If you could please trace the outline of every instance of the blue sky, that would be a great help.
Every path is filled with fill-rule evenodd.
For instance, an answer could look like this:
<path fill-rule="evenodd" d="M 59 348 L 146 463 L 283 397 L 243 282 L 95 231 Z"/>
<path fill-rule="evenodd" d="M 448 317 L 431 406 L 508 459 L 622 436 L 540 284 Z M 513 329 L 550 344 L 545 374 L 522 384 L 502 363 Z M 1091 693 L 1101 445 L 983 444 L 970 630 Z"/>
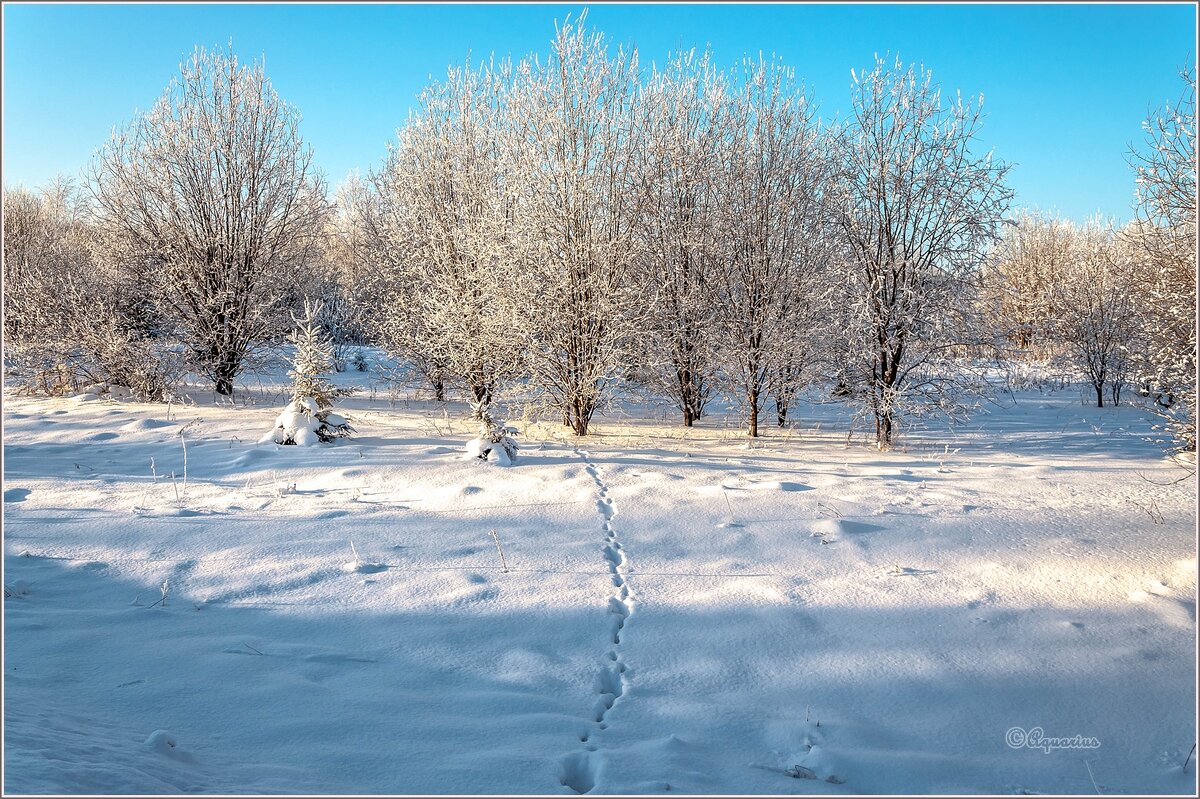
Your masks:
<path fill-rule="evenodd" d="M 1020 205 L 1054 210 L 1077 220 L 1098 212 L 1121 221 L 1129 218 L 1134 185 L 1124 155 L 1149 110 L 1180 95 L 1179 66 L 1195 62 L 1196 11 L 1190 4 L 1046 5 L 591 4 L 587 22 L 616 42 L 637 45 L 644 63 L 663 59 L 671 50 L 711 45 L 718 63 L 731 66 L 746 53 L 776 52 L 802 76 L 827 119 L 847 112 L 851 69 L 869 65 L 877 51 L 924 63 L 947 92 L 985 95 L 984 144 L 1015 166 L 1010 179 Z M 356 167 L 364 172 L 377 165 L 422 86 L 470 53 L 520 56 L 547 50 L 556 20 L 577 15 L 584 5 L 244 5 L 4 5 L 3 184 L 38 186 L 56 174 L 77 175 L 112 129 L 151 104 L 195 45 L 218 46 L 231 40 L 241 58 L 266 56 L 267 71 L 280 95 L 303 111 L 302 131 L 332 186 Z"/>

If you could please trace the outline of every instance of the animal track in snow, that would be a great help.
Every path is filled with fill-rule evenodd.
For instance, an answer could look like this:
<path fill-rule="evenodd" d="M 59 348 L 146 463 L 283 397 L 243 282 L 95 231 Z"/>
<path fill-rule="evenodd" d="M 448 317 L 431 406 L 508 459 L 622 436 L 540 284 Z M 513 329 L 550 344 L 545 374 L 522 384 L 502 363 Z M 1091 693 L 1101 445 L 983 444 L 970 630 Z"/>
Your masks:
<path fill-rule="evenodd" d="M 611 498 L 601 469 L 592 462 L 587 451 L 578 451 L 587 473 L 595 483 L 598 493 L 596 507 L 603 519 L 601 527 L 604 537 L 600 551 L 609 570 L 613 592 L 608 599 L 607 608 L 610 621 L 611 647 L 605 654 L 593 682 L 596 699 L 588 730 L 579 736 L 585 751 L 573 753 L 562 760 L 560 766 L 560 783 L 579 794 L 588 793 L 596 788 L 602 759 L 595 744 L 590 742 L 593 732 L 607 729 L 606 716 L 627 693 L 630 673 L 620 654 L 621 635 L 635 607 L 627 581 L 627 556 L 612 523 L 618 512 Z"/>
<path fill-rule="evenodd" d="M 1127 596 L 1130 602 L 1144 605 L 1167 621 L 1185 627 L 1194 626 L 1197 617 L 1196 604 L 1191 598 L 1176 596 L 1174 591 L 1164 580 L 1156 580 L 1148 583 L 1145 590 L 1134 590 Z"/>
<path fill-rule="evenodd" d="M 17 503 L 25 501 L 28 496 L 33 492 L 29 489 L 25 488 L 12 488 L 4 491 L 3 496 L 3 501 L 7 503 Z"/>
<path fill-rule="evenodd" d="M 598 762 L 590 750 L 570 755 L 563 759 L 560 772 L 560 783 L 579 794 L 585 794 L 591 791 L 595 786 L 598 773 Z"/>

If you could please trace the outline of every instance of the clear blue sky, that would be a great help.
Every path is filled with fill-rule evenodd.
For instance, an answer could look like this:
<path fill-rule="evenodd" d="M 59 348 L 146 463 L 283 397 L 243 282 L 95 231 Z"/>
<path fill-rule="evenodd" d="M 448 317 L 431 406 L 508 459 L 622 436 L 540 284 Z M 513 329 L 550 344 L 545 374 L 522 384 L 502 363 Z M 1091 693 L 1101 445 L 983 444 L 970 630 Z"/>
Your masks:
<path fill-rule="evenodd" d="M 805 79 L 827 119 L 847 111 L 851 69 L 869 65 L 877 51 L 924 63 L 947 92 L 985 95 L 984 141 L 1002 159 L 1016 163 L 1011 179 L 1019 205 L 1052 209 L 1077 220 L 1098 212 L 1127 220 L 1134 187 L 1124 154 L 1149 110 L 1180 95 L 1179 66 L 1196 61 L 1196 11 L 1190 4 L 1052 5 L 785 5 L 591 4 L 587 22 L 617 42 L 637 45 L 644 63 L 662 59 L 673 49 L 711 46 L 719 63 L 732 65 L 746 53 L 777 52 Z M 332 186 L 355 167 L 365 172 L 379 163 L 423 84 L 466 56 L 545 54 L 557 20 L 577 15 L 584 5 L 242 5 L 138 5 L 5 5 L 3 11 L 3 184 L 39 186 L 56 174 L 77 175 L 112 129 L 155 101 L 192 47 L 233 44 L 241 58 L 266 56 L 267 72 L 280 94 L 303 112 L 302 131 Z"/>

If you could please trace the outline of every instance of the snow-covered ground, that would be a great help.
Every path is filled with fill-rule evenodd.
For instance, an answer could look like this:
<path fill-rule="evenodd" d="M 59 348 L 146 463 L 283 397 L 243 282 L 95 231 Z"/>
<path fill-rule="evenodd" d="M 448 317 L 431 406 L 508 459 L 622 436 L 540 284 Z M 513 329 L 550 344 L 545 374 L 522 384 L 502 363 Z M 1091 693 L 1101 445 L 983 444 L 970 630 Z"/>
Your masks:
<path fill-rule="evenodd" d="M 848 411 L 838 404 L 804 404 L 797 427 L 747 447 L 734 420 L 715 417 L 688 432 L 643 410 L 597 422 L 595 434 L 576 443 L 551 425 L 528 430 L 515 467 L 462 459 L 474 430 L 461 405 L 409 400 L 369 387 L 343 404 L 359 434 L 351 439 L 309 448 L 256 444 L 286 401 L 268 388 L 249 392 L 256 405 L 218 407 L 208 398 L 190 406 L 4 396 L 4 790 L 8 793 L 731 793 L 1194 793 L 1196 761 L 1180 768 L 1195 739 L 1196 569 L 1194 482 L 1144 439 L 1151 423 L 1137 407 L 1087 408 L 1077 391 L 1018 394 L 1016 405 L 987 407 L 964 426 L 913 431 L 889 454 L 846 440 Z"/>

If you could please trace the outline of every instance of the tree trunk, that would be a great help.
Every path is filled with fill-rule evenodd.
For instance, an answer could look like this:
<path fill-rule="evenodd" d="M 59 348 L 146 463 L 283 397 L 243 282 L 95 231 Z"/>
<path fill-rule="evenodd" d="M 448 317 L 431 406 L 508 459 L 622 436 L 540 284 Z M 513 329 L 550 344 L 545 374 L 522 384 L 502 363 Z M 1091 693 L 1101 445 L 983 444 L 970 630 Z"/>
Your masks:
<path fill-rule="evenodd" d="M 875 409 L 878 449 L 887 450 L 892 447 L 894 432 L 894 410 L 897 393 L 896 387 L 899 382 L 899 367 L 904 350 L 904 338 L 900 337 L 898 342 L 889 346 L 881 346 L 879 354 L 880 369 L 874 380 L 873 395 Z"/>
<path fill-rule="evenodd" d="M 573 416 L 571 419 L 571 425 L 576 436 L 583 436 L 587 435 L 591 416 L 595 408 L 594 404 L 582 398 L 578 398 L 574 401 Z"/>
<path fill-rule="evenodd" d="M 787 417 L 788 407 L 786 403 L 781 404 L 778 398 L 776 398 L 776 409 L 778 425 L 781 428 L 785 427 L 787 422 Z"/>
<path fill-rule="evenodd" d="M 215 392 L 222 396 L 232 396 L 234 392 L 234 380 L 239 370 L 240 360 L 237 353 L 222 341 L 213 341 L 204 348 L 202 357 L 204 365 L 209 369 L 215 384 Z"/>
<path fill-rule="evenodd" d="M 877 443 L 879 450 L 886 450 L 891 449 L 893 433 L 893 419 L 891 409 L 877 411 L 876 419 Z"/>
<path fill-rule="evenodd" d="M 214 369 L 215 390 L 218 395 L 227 396 L 232 396 L 234 392 L 234 378 L 236 377 L 237 369 L 236 365 L 230 363 L 230 359 L 227 357 L 221 360 Z"/>
<path fill-rule="evenodd" d="M 482 418 L 482 414 L 485 408 L 489 407 L 492 403 L 493 389 L 493 384 L 486 381 L 474 383 L 471 387 L 475 402 L 473 409 L 473 418 L 477 420 Z"/>
<path fill-rule="evenodd" d="M 759 392 L 757 387 L 751 387 L 748 391 L 747 396 L 749 412 L 748 427 L 748 436 L 751 438 L 758 438 Z"/>
<path fill-rule="evenodd" d="M 1102 380 L 1101 382 L 1093 384 L 1096 392 L 1097 400 L 1097 407 L 1103 409 L 1104 405 L 1103 389 L 1104 383 Z"/>
<path fill-rule="evenodd" d="M 431 384 L 435 392 L 435 399 L 439 402 L 445 402 L 446 399 L 444 379 L 441 373 L 437 371 L 430 379 Z"/>
<path fill-rule="evenodd" d="M 702 415 L 702 405 L 699 390 L 696 379 L 692 372 L 686 369 L 676 369 L 676 375 L 680 390 L 679 397 L 683 415 L 683 422 L 686 427 L 691 427 Z"/>

